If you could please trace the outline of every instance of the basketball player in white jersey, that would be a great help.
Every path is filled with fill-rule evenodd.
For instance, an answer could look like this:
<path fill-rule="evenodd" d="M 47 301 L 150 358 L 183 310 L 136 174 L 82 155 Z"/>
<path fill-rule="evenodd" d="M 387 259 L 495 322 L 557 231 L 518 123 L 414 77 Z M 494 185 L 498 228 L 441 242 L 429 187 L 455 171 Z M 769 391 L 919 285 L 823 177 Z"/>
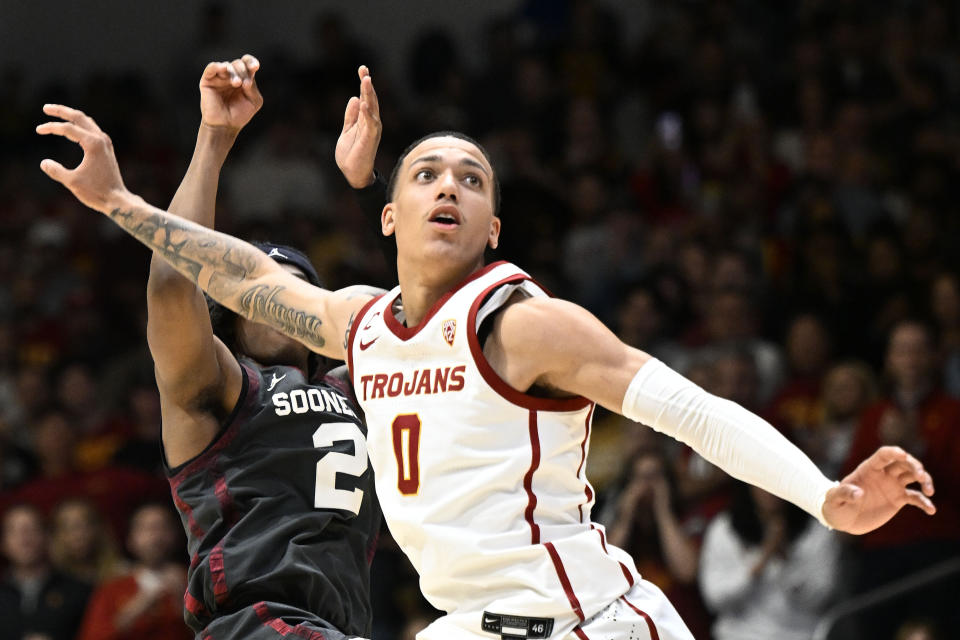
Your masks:
<path fill-rule="evenodd" d="M 62 135 L 84 148 L 83 162 L 72 171 L 49 159 L 40 168 L 72 191 L 84 204 L 104 213 L 222 303 L 251 320 L 267 323 L 326 356 L 349 360 L 355 387 L 368 422 L 368 450 L 375 470 L 378 496 L 392 533 L 418 570 L 425 597 L 447 613 L 417 636 L 425 640 L 504 638 L 611 638 L 690 639 L 690 633 L 660 591 L 639 576 L 629 555 L 605 543 L 603 528 L 589 521 L 593 494 L 584 472 L 592 412 L 595 402 L 681 440 L 732 475 L 796 503 L 829 527 L 856 534 L 876 529 L 908 503 L 934 514 L 932 480 L 917 460 L 899 448 L 883 447 L 839 483 L 832 482 L 769 424 L 735 404 L 710 395 L 648 355 L 624 344 L 582 307 L 551 297 L 519 268 L 505 262 L 484 266 L 484 250 L 497 245 L 500 229 L 496 175 L 481 147 L 459 134 L 429 137 L 412 145 L 398 163 L 382 215 L 382 232 L 396 236 L 399 287 L 379 298 L 318 289 L 289 274 L 249 244 L 193 224 L 147 204 L 124 187 L 109 139 L 87 115 L 65 107 L 47 104 L 43 111 L 64 121 L 40 124 L 38 133 Z M 371 80 L 361 71 L 361 97 L 348 103 L 343 133 L 356 136 L 352 165 L 370 173 L 380 130 Z M 362 186 L 363 170 L 351 184 Z"/>

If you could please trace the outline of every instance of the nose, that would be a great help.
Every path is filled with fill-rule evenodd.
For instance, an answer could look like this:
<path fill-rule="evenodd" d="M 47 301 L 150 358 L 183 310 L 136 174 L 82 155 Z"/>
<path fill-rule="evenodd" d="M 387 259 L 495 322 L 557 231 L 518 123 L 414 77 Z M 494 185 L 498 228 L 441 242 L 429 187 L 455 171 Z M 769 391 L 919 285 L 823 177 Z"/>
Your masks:
<path fill-rule="evenodd" d="M 436 182 L 437 188 L 436 200 L 440 201 L 445 199 L 449 199 L 456 202 L 458 198 L 458 185 L 452 171 L 448 169 L 442 173 Z"/>

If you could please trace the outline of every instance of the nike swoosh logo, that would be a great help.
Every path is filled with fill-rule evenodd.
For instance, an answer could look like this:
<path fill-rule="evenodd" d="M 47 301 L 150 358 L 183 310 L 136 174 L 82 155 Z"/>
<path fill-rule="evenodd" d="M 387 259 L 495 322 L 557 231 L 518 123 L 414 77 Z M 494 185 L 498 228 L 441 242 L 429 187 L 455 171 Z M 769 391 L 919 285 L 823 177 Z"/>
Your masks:
<path fill-rule="evenodd" d="M 494 624 L 499 621 L 495 618 L 491 619 L 492 618 L 484 618 L 484 623 L 487 624 Z"/>
<path fill-rule="evenodd" d="M 267 390 L 269 392 L 282 380 L 286 377 L 286 373 L 278 378 L 274 372 L 273 377 Z"/>
<path fill-rule="evenodd" d="M 366 343 L 365 343 L 361 340 L 359 344 L 359 347 L 362 352 L 374 344 L 379 338 L 379 335 L 372 340 Z"/>

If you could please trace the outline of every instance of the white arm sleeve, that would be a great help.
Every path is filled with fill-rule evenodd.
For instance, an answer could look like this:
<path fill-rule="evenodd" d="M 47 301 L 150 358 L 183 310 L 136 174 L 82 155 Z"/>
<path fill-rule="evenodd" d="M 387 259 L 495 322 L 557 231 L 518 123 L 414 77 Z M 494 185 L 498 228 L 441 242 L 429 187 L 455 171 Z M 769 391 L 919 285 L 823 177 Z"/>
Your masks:
<path fill-rule="evenodd" d="M 761 488 L 795 504 L 815 517 L 827 527 L 822 511 L 827 491 L 836 484 L 825 477 L 808 457 L 768 423 L 735 403 L 712 395 L 657 360 L 652 358 L 640 368 L 627 389 L 622 406 L 623 415 L 687 444 L 703 457 L 736 478 Z"/>

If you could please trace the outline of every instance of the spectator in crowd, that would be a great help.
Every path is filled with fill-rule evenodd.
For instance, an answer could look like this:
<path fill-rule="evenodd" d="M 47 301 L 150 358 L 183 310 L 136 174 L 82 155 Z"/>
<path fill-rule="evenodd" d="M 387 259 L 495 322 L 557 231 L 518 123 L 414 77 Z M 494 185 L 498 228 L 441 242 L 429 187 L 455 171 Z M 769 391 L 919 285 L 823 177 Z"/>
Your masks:
<path fill-rule="evenodd" d="M 37 508 L 27 504 L 17 504 L 8 508 L 2 517 L 2 551 L 8 567 L 0 584 L 0 640 L 72 640 L 80 622 L 90 593 L 89 585 L 59 572 L 50 565 L 47 553 L 47 532 L 43 516 Z"/>
<path fill-rule="evenodd" d="M 56 506 L 51 516 L 52 528 L 50 544 L 50 557 L 55 567 L 66 574 L 92 585 L 96 585 L 114 576 L 122 570 L 123 564 L 112 535 L 95 505 L 85 498 L 69 498 Z"/>
<path fill-rule="evenodd" d="M 930 291 L 929 307 L 938 335 L 938 353 L 943 366 L 943 382 L 945 391 L 955 398 L 960 398 L 960 279 L 955 272 L 942 272 L 933 279 Z"/>
<path fill-rule="evenodd" d="M 928 325 L 916 320 L 907 320 L 896 324 L 890 332 L 886 355 L 886 371 L 889 382 L 887 394 L 863 412 L 845 466 L 851 468 L 860 455 L 881 445 L 897 445 L 914 454 L 937 479 L 938 511 L 933 517 L 922 519 L 906 514 L 898 514 L 880 530 L 858 537 L 859 568 L 856 584 L 857 591 L 866 591 L 960 554 L 960 402 L 949 396 L 940 388 L 933 335 Z M 960 593 L 960 578 L 955 578 L 947 584 L 933 586 L 913 593 L 903 607 L 890 607 L 870 614 L 865 629 L 868 637 L 876 637 L 902 622 L 907 610 L 915 615 L 926 613 L 944 619 L 959 615 L 954 594 Z"/>
<path fill-rule="evenodd" d="M 877 395 L 877 383 L 871 369 L 863 362 L 851 360 L 837 364 L 828 370 L 824 377 L 817 409 L 818 417 L 815 423 L 805 430 L 793 432 L 798 443 L 824 473 L 839 476 L 848 458 L 861 414 L 865 408 L 875 400 Z"/>
<path fill-rule="evenodd" d="M 785 348 L 788 372 L 788 377 L 775 396 L 766 413 L 768 420 L 784 433 L 793 434 L 812 429 L 818 420 L 818 407 L 822 378 L 829 362 L 831 352 L 830 335 L 826 325 L 813 313 L 804 313 L 794 317 L 788 325 Z"/>
<path fill-rule="evenodd" d="M 627 551 L 634 559 L 640 574 L 658 586 L 676 608 L 695 637 L 706 637 L 709 632 L 709 617 L 696 587 L 699 559 L 699 546 L 705 520 L 700 513 L 684 513 L 678 504 L 673 480 L 664 454 L 657 448 L 648 448 L 630 456 L 625 478 L 620 482 L 615 503 L 606 509 L 604 521 L 608 526 L 607 535 L 609 543 Z M 658 435 L 657 444 L 663 444 L 663 438 Z"/>
<path fill-rule="evenodd" d="M 840 580 L 840 543 L 833 532 L 821 526 L 799 509 L 762 490 L 738 482 L 730 509 L 717 516 L 707 527 L 700 561 L 700 585 L 705 601 L 716 616 L 713 632 L 714 640 L 747 640 L 755 638 L 775 638 L 779 640 L 810 640 L 820 614 L 831 601 Z"/>
<path fill-rule="evenodd" d="M 127 546 L 134 563 L 130 572 L 102 583 L 92 594 L 77 640 L 171 640 L 192 638 L 192 632 L 184 623 L 181 611 L 183 594 L 186 588 L 186 567 L 174 560 L 181 538 L 178 525 L 169 507 L 159 503 L 147 503 L 136 510 L 131 517 Z"/>
<path fill-rule="evenodd" d="M 123 468 L 109 467 L 96 471 L 87 472 L 78 470 L 74 463 L 76 435 L 63 412 L 52 406 L 39 420 L 34 428 L 35 451 L 40 472 L 38 476 L 12 492 L 0 496 L 0 506 L 17 502 L 25 502 L 35 505 L 45 514 L 51 513 L 54 507 L 67 498 L 82 497 L 90 499 L 107 520 L 116 536 L 122 535 L 128 517 L 134 506 L 145 499 L 168 500 L 169 488 L 162 478 Z"/>

